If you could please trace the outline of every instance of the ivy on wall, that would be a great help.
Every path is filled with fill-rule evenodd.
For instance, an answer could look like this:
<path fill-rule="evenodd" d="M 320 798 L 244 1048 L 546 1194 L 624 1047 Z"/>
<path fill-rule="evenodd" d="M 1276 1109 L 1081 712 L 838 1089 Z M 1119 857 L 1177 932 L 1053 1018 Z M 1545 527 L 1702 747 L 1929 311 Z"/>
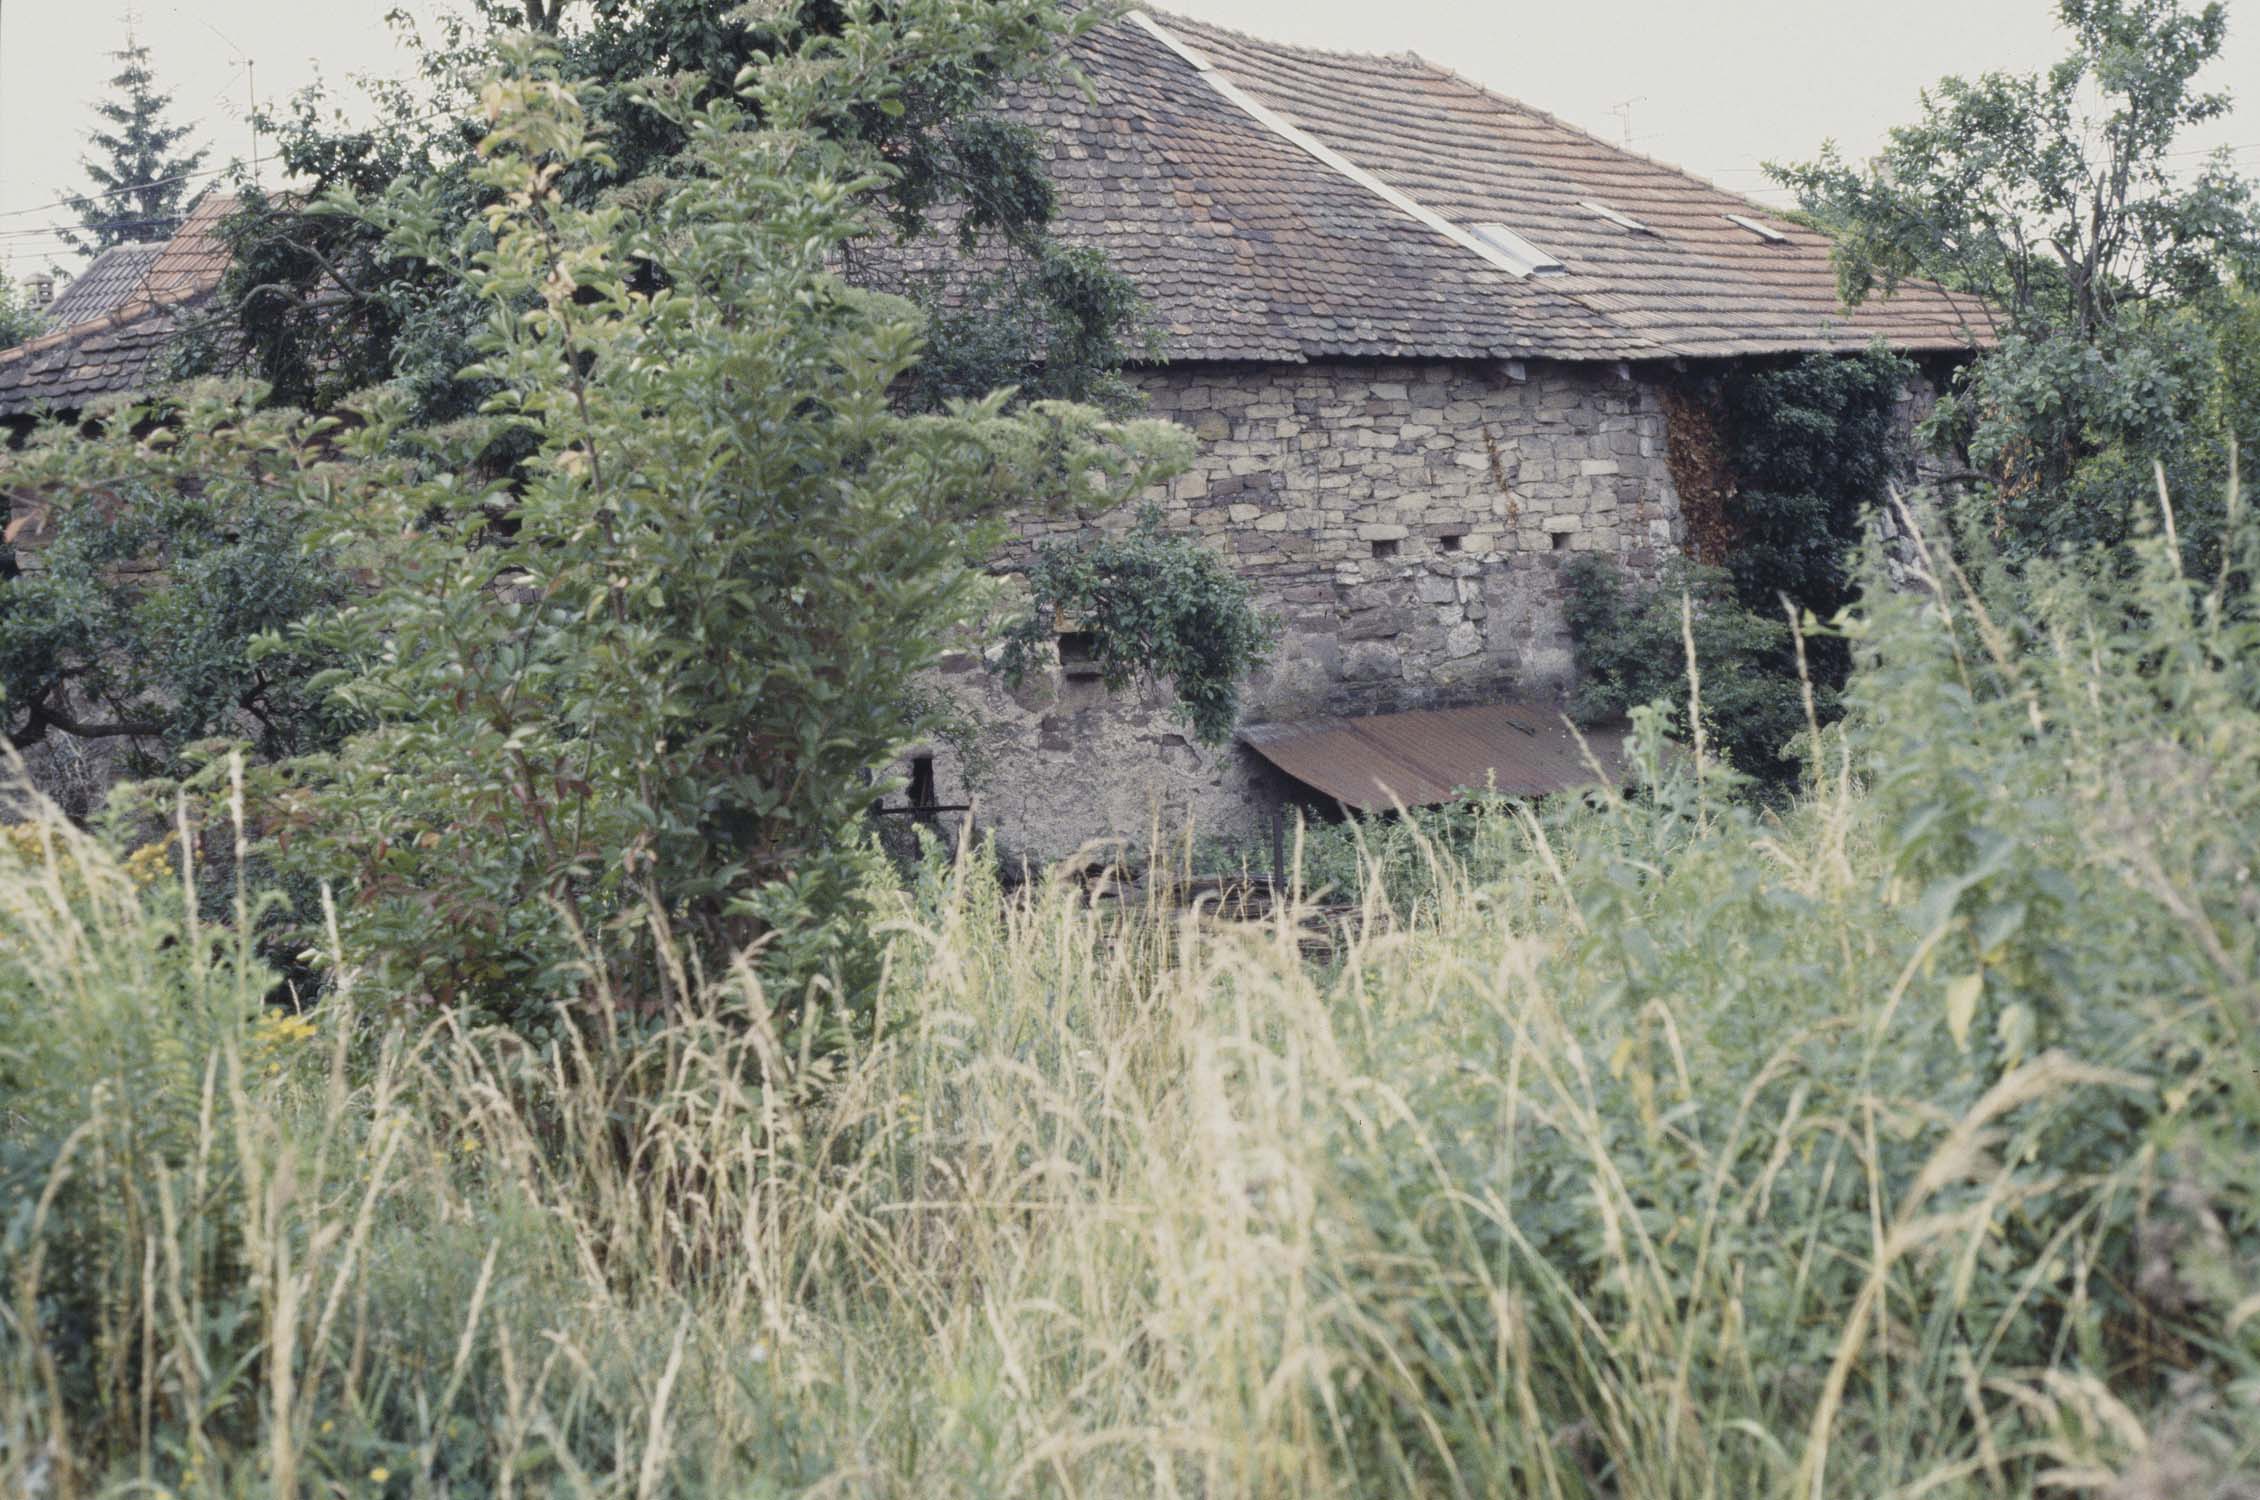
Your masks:
<path fill-rule="evenodd" d="M 1230 736 L 1238 716 L 1240 680 L 1268 658 L 1276 637 L 1276 626 L 1255 608 L 1248 584 L 1222 558 L 1191 540 L 1165 534 L 1158 507 L 1143 508 L 1134 531 L 1085 546 L 1053 545 L 1040 549 L 1028 572 L 1033 610 L 1006 633 L 1000 666 L 1015 685 L 1040 664 L 1063 634 L 1072 634 L 1092 670 L 1114 691 L 1141 680 L 1167 680 L 1174 686 L 1179 716 L 1204 744 L 1220 744 Z"/>
<path fill-rule="evenodd" d="M 1694 633 L 1707 684 L 1734 682 L 1736 694 L 1711 702 L 1708 730 L 1741 769 L 1773 787 L 1784 785 L 1797 773 L 1792 743 L 1804 723 L 1795 644 L 1786 626 L 1789 609 L 1827 621 L 1856 598 L 1849 560 L 1867 519 L 1907 460 L 1895 412 L 1915 369 L 1879 345 L 1854 355 L 1811 355 L 1777 367 L 1742 367 L 1666 391 L 1667 456 L 1687 526 L 1689 566 L 1669 568 L 1659 583 L 1643 588 L 1596 559 L 1567 573 L 1569 623 L 1583 686 L 1574 708 L 1586 719 L 1608 718 L 1660 699 L 1684 711 L 1686 662 L 1680 627 L 1680 598 L 1691 597 L 1702 619 Z M 1831 719 L 1851 662 L 1844 641 L 1820 636 L 1807 641 L 1808 667 L 1821 717 Z"/>

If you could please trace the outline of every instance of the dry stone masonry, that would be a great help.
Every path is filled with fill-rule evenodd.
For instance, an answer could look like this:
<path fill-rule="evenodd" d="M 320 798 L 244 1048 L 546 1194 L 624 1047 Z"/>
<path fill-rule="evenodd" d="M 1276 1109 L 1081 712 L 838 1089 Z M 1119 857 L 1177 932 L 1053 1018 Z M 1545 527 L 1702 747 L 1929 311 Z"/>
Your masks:
<path fill-rule="evenodd" d="M 1437 360 L 1258 365 L 1173 365 L 1141 375 L 1151 414 L 1186 425 L 1200 442 L 1195 465 L 1157 497 L 1173 530 L 1194 532 L 1255 583 L 1261 607 L 1283 627 L 1275 662 L 1248 686 L 1243 717 L 1249 722 L 1377 713 L 1563 692 L 1573 666 L 1562 618 L 1560 570 L 1575 555 L 1599 552 L 1648 573 L 1680 542 L 1679 508 L 1665 460 L 1664 414 L 1655 386 L 1624 366 Z M 1197 745 L 1173 716 L 1167 691 L 1117 694 L 1059 670 L 1012 693 L 968 655 L 947 662 L 943 678 L 988 722 L 981 814 L 1015 850 L 1058 855 L 1094 836 L 1143 837 L 1154 816 L 1226 839 L 1251 836 L 1268 805 L 1261 768 L 1245 750 Z M 1031 521 L 999 565 L 1008 568 L 1038 543 L 1074 538 L 1077 522 Z M 944 802 L 965 789 L 959 757 L 935 747 Z M 1128 507 L 1098 524 L 1128 526 Z"/>

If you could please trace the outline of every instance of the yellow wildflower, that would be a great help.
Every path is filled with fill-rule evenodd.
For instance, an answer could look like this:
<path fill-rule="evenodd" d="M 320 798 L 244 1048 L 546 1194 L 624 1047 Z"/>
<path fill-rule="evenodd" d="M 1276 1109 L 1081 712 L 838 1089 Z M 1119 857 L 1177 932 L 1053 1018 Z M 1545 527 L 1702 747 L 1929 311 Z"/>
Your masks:
<path fill-rule="evenodd" d="M 123 860 L 122 869 L 131 882 L 139 888 L 153 885 L 166 876 L 171 868 L 170 855 L 175 843 L 175 834 L 168 833 L 161 838 L 135 849 Z"/>

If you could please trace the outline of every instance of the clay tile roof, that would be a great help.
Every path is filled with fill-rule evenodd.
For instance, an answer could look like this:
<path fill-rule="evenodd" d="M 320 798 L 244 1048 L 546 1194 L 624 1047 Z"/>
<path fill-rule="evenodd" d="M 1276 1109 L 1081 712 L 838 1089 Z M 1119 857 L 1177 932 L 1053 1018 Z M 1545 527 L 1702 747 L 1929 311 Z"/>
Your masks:
<path fill-rule="evenodd" d="M 1157 11 L 1158 36 L 1134 16 L 1095 29 L 1071 55 L 1090 87 L 1027 90 L 1012 111 L 1049 134 L 1062 238 L 1098 246 L 1138 285 L 1167 334 L 1165 359 L 1312 359 L 1352 355 L 1637 360 L 1859 348 L 1879 337 L 1908 352 L 1965 350 L 1982 339 L 1983 310 L 1928 284 L 1903 284 L 1894 296 L 1851 310 L 1839 304 L 1827 238 L 1667 165 L 1619 149 L 1414 56 L 1372 57 L 1281 46 Z M 1355 179 L 1360 170 L 1459 229 L 1500 223 L 1563 262 L 1564 274 L 1516 277 Z M 1328 163 L 1228 97 L 1218 79 L 1345 161 Z M 1652 230 L 1632 230 L 1584 206 L 1594 202 Z M 1769 241 L 1725 215 L 1754 218 L 1782 238 Z"/>
<path fill-rule="evenodd" d="M 219 232 L 222 222 L 239 210 L 239 200 L 230 194 L 212 192 L 199 199 L 172 238 L 165 245 L 150 270 L 145 289 L 158 299 L 179 293 L 204 294 L 216 288 L 230 262 L 230 252 Z"/>
<path fill-rule="evenodd" d="M 122 243 L 105 249 L 57 295 L 46 311 L 50 329 L 65 329 L 107 313 L 139 290 L 151 264 L 165 247 L 160 243 Z"/>
<path fill-rule="evenodd" d="M 137 285 L 114 304 L 84 320 L 0 352 L 0 417 L 79 410 L 96 398 L 144 391 L 159 378 L 160 358 L 184 314 L 212 294 L 230 259 L 217 227 L 238 205 L 233 196 L 210 192 L 200 199 L 171 240 L 156 249 Z"/>

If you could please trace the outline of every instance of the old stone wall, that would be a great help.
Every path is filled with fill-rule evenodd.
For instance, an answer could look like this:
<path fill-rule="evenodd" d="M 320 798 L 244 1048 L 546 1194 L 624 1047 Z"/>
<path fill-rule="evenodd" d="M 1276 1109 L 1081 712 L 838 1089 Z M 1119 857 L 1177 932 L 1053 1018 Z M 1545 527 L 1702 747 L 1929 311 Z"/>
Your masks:
<path fill-rule="evenodd" d="M 1602 552 L 1645 572 L 1679 543 L 1681 521 L 1665 455 L 1664 415 L 1657 385 L 1622 367 L 1368 362 L 1301 365 L 1172 366 L 1142 375 L 1152 414 L 1188 425 L 1200 441 L 1196 465 L 1157 496 L 1173 529 L 1189 529 L 1234 562 L 1283 629 L 1275 661 L 1247 687 L 1243 722 L 1383 712 L 1562 692 L 1573 665 L 1560 607 L 1560 569 L 1578 553 Z M 1097 836 L 1143 839 L 1152 820 L 1233 841 L 1256 834 L 1270 801 L 1269 772 L 1239 746 L 1202 747 L 1173 716 L 1168 690 L 1115 694 L 1058 670 L 1011 693 L 972 656 L 946 662 L 941 681 L 986 724 L 979 749 L 987 773 L 968 789 L 963 758 L 950 745 L 929 746 L 943 803 L 978 798 L 981 818 L 1011 851 L 1050 858 Z M 999 563 L 1007 569 L 1037 543 L 1073 537 L 1074 521 L 1028 522 Z M 1128 507 L 1097 524 L 1129 526 Z"/>

